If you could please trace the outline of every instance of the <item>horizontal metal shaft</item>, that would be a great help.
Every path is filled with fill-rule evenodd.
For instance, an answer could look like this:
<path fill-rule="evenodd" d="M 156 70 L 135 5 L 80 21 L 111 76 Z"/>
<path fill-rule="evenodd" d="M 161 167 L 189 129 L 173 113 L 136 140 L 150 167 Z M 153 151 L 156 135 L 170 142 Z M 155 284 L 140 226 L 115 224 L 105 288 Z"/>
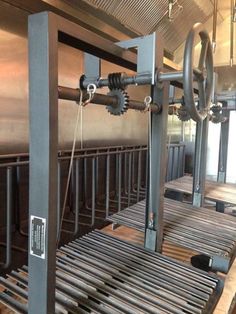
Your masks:
<path fill-rule="evenodd" d="M 152 77 L 150 73 L 142 73 L 144 74 L 140 74 L 131 76 L 125 76 L 121 78 L 122 84 L 123 86 L 134 85 L 151 85 L 152 83 Z M 83 87 L 83 88 L 87 88 L 88 85 L 92 83 L 93 84 L 95 84 L 97 88 L 105 87 L 109 86 L 109 82 L 108 78 L 101 78 L 97 79 L 97 78 L 92 79 L 90 78 L 84 77 L 84 79 L 82 83 Z"/>
<path fill-rule="evenodd" d="M 58 87 L 58 95 L 59 99 L 69 100 L 78 102 L 80 101 L 81 93 L 80 89 L 75 89 L 67 87 L 59 86 Z M 117 106 L 118 106 L 119 99 L 115 96 L 111 96 L 97 93 L 95 93 L 92 98 L 90 102 L 96 104 L 103 105 L 107 106 L 107 105 L 116 107 Z M 146 109 L 146 105 L 142 102 L 134 100 L 130 100 L 129 103 L 129 109 L 140 110 L 138 111 L 143 111 Z M 161 108 L 157 105 L 156 104 L 152 104 L 151 103 L 150 108 L 152 112 L 156 113 L 160 112 Z M 89 95 L 86 91 L 83 96 L 82 101 L 85 101 L 89 99 Z"/>
<path fill-rule="evenodd" d="M 79 102 L 80 100 L 81 94 L 80 89 L 75 89 L 67 87 L 59 86 L 58 87 L 58 95 L 59 99 L 69 100 Z M 110 105 L 115 106 L 118 104 L 118 100 L 117 97 L 106 95 L 95 93 L 93 96 L 92 100 L 91 98 L 91 103 L 99 104 L 104 105 Z M 86 92 L 84 92 L 82 99 L 83 102 L 89 99 L 89 94 Z"/>
<path fill-rule="evenodd" d="M 174 72 L 161 73 L 158 75 L 158 79 L 161 81 L 175 81 L 173 80 L 181 81 L 183 78 L 183 72 L 181 71 L 178 71 Z"/>
<path fill-rule="evenodd" d="M 232 95 L 217 94 L 215 98 L 216 98 L 217 102 L 222 102 L 235 101 L 236 103 L 236 94 L 234 95 L 230 94 Z M 183 102 L 183 99 L 181 98 L 170 98 L 169 100 L 169 104 L 178 104 Z M 232 109 L 230 108 L 235 109 L 235 106 L 230 105 L 222 109 L 226 109 L 226 108 L 230 109 Z M 199 99 L 197 96 L 195 99 L 196 103 L 197 101 L 198 103 Z"/>
<path fill-rule="evenodd" d="M 152 84 L 152 77 L 150 73 L 144 73 L 140 74 L 131 76 L 125 76 L 121 78 L 122 85 L 126 86 L 131 85 L 148 85 Z M 156 84 L 157 82 L 158 81 L 171 81 L 169 82 L 176 81 L 182 81 L 183 77 L 183 72 L 181 71 L 174 71 L 176 72 L 159 73 L 157 78 L 156 79 Z M 99 88 L 109 86 L 109 79 L 107 78 L 98 78 L 100 79 L 94 78 L 91 82 L 91 78 L 87 78 L 85 77 L 82 83 L 84 88 L 87 88 L 88 85 L 92 83 L 96 85 L 98 89 Z"/>
<path fill-rule="evenodd" d="M 135 75 L 131 76 L 127 76 L 125 75 L 120 78 L 119 76 L 119 80 L 118 85 L 126 86 L 131 85 L 152 85 L 152 77 L 150 73 L 142 73 Z M 156 85 L 159 82 L 170 81 L 170 84 L 176 87 L 183 89 L 183 72 L 181 71 L 174 71 L 176 72 L 159 73 L 156 75 L 155 82 Z M 81 82 L 81 84 L 82 88 L 86 89 L 87 88 L 89 84 L 93 84 L 98 88 L 107 87 L 111 84 L 110 83 L 108 78 L 90 77 L 83 76 Z M 193 78 L 194 76 L 194 81 L 196 81 L 203 77 L 203 73 L 198 69 L 193 69 L 194 73 Z M 198 89 L 194 88 L 194 93 L 198 94 Z"/>

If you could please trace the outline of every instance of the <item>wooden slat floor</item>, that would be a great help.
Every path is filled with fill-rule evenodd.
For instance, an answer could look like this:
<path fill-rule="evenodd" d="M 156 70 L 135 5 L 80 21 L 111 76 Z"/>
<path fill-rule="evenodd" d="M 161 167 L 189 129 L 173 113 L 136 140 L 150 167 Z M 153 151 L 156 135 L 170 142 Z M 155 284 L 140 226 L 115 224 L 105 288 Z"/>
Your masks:
<path fill-rule="evenodd" d="M 224 183 L 220 183 L 213 181 L 206 180 L 205 191 L 205 198 L 214 201 L 218 201 L 231 204 L 236 205 L 236 184 Z M 193 194 L 192 193 L 193 178 L 190 176 L 186 176 L 182 177 L 166 183 L 165 186 L 168 189 L 174 191 L 181 192 L 189 194 Z"/>

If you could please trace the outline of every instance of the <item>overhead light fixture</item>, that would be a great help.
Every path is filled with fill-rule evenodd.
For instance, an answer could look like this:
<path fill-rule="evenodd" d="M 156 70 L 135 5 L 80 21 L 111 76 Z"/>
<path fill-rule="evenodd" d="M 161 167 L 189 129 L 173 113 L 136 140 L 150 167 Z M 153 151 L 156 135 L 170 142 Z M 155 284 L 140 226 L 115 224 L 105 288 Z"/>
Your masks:
<path fill-rule="evenodd" d="M 231 68 L 233 66 L 234 54 L 234 22 L 236 22 L 236 11 L 235 0 L 231 0 L 231 13 L 230 30 L 230 64 Z"/>
<path fill-rule="evenodd" d="M 218 4 L 218 0 L 214 0 L 214 4 L 213 17 L 213 25 L 212 40 L 212 46 L 213 52 L 215 52 L 216 46 L 216 35 L 217 19 Z"/>
<path fill-rule="evenodd" d="M 236 0 L 234 5 L 233 12 L 233 16 L 232 19 L 233 17 L 233 22 L 236 23 Z"/>
<path fill-rule="evenodd" d="M 168 7 L 168 18 L 171 19 L 173 6 L 174 4 L 174 0 L 169 0 Z"/>
<path fill-rule="evenodd" d="M 171 21 L 173 21 L 183 9 L 183 5 L 182 7 L 178 2 L 178 0 L 169 0 L 168 5 L 168 19 Z"/>

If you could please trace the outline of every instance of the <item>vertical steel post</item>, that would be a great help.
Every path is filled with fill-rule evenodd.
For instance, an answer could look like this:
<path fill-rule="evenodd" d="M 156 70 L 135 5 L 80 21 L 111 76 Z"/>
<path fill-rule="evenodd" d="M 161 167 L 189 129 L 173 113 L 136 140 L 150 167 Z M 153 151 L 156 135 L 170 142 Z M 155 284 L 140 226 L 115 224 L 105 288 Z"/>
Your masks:
<path fill-rule="evenodd" d="M 108 154 L 106 158 L 106 219 L 109 215 L 109 206 L 110 190 L 110 155 Z M 108 151 L 109 153 L 109 150 Z"/>
<path fill-rule="evenodd" d="M 58 175 L 57 160 L 58 138 L 58 97 L 57 90 L 58 82 L 57 37 L 57 29 L 53 19 L 50 18 L 50 14 L 44 12 L 29 17 L 29 81 L 30 125 L 30 161 L 29 214 L 30 228 L 28 261 L 29 265 L 29 281 L 28 285 L 29 293 L 28 314 L 55 314 L 55 274 L 57 223 L 57 185 Z"/>
<path fill-rule="evenodd" d="M 139 202 L 140 198 L 140 194 L 141 180 L 142 160 L 142 153 L 141 149 L 138 153 L 138 167 L 137 182 L 137 192 L 136 201 Z"/>
<path fill-rule="evenodd" d="M 59 242 L 60 236 L 60 227 L 61 211 L 61 162 L 62 161 L 58 160 L 58 182 L 57 187 L 58 185 L 57 204 L 57 238 Z"/>
<path fill-rule="evenodd" d="M 80 167 L 79 169 L 80 163 L 79 165 L 80 161 L 78 157 L 77 157 L 75 161 L 75 226 L 74 233 L 76 236 L 79 230 L 79 200 L 80 202 L 79 195 L 79 191 L 80 173 Z"/>
<path fill-rule="evenodd" d="M 6 256 L 5 261 L 4 263 L 0 263 L 1 268 L 6 269 L 11 265 L 12 257 L 12 247 L 11 249 L 12 241 L 12 197 L 13 199 L 12 192 L 12 172 L 13 172 L 11 167 L 8 167 L 7 170 L 6 184 L 7 188 L 6 203 L 7 203 L 6 216 Z"/>
<path fill-rule="evenodd" d="M 193 205 L 199 207 L 203 206 L 204 201 L 205 189 L 206 170 L 207 150 L 208 136 L 208 132 L 209 118 L 207 117 L 202 121 L 197 123 L 196 127 L 195 150 L 194 170 L 193 177 Z"/>
<path fill-rule="evenodd" d="M 127 207 L 131 206 L 130 205 L 131 197 L 131 189 L 132 181 L 131 177 L 132 173 L 132 154 L 131 152 L 127 155 L 129 155 L 128 160 L 128 202 Z"/>
<path fill-rule="evenodd" d="M 149 140 L 149 153 L 148 160 L 149 164 L 147 193 L 146 210 L 145 233 L 145 247 L 156 251 L 161 252 L 162 248 L 163 234 L 163 211 L 164 189 L 166 170 L 166 153 L 167 131 L 168 106 L 169 98 L 169 84 L 168 82 L 160 84 L 153 84 L 150 91 L 153 102 L 162 106 L 162 110 L 160 114 L 151 113 L 151 122 Z M 163 65 L 163 45 L 162 40 L 158 33 L 153 33 L 153 41 L 149 47 L 146 47 L 146 51 L 154 54 L 150 56 L 154 63 L 154 68 L 161 69 Z M 144 57 L 149 58 L 146 53 Z"/>
<path fill-rule="evenodd" d="M 118 212 L 122 211 L 121 210 L 121 192 L 122 176 L 122 156 L 120 152 L 118 155 L 118 191 L 117 189 L 118 193 L 117 195 L 118 199 Z"/>
<path fill-rule="evenodd" d="M 221 183 L 225 183 L 226 181 L 226 174 L 227 162 L 228 150 L 229 130 L 229 123 L 230 111 L 228 110 L 223 110 L 223 115 L 228 119 L 223 123 L 221 123 L 220 140 L 219 154 L 218 169 L 217 182 Z M 220 212 L 224 212 L 225 206 L 225 204 L 221 202 L 216 202 L 216 210 Z"/>
<path fill-rule="evenodd" d="M 91 210 L 92 212 L 91 221 L 91 226 L 94 226 L 95 220 L 95 206 L 96 198 L 95 200 L 96 196 L 96 170 L 95 157 L 93 157 L 92 160 L 92 188 L 91 195 L 92 199 L 91 208 L 92 206 Z"/>

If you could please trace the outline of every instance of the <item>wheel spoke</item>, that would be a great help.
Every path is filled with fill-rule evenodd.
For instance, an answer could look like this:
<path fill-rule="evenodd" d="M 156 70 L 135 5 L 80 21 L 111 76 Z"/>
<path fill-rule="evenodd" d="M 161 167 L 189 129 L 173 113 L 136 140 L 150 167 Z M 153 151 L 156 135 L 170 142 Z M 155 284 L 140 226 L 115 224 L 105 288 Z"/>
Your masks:
<path fill-rule="evenodd" d="M 208 46 L 209 42 L 205 40 L 204 39 L 201 43 L 202 46 L 201 49 L 199 61 L 198 67 L 201 71 L 204 68 L 207 54 Z"/>
<path fill-rule="evenodd" d="M 202 111 L 207 108 L 206 100 L 205 85 L 204 87 L 205 83 L 203 82 L 198 81 L 199 97 L 199 110 Z"/>
<path fill-rule="evenodd" d="M 202 75 L 203 75 L 202 71 L 198 68 L 194 68 L 193 70 L 194 76 L 194 81 L 197 81 L 202 80 Z"/>

